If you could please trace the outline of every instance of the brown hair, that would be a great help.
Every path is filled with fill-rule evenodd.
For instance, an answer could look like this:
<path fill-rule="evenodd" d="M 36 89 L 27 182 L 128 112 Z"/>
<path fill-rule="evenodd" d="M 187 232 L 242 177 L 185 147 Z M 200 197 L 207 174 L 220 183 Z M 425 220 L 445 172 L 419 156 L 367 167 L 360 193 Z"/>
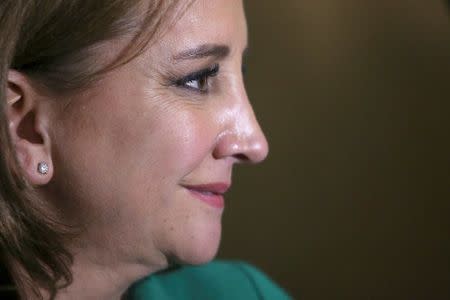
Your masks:
<path fill-rule="evenodd" d="M 44 214 L 41 201 L 35 195 L 32 188 L 21 174 L 9 133 L 5 112 L 8 71 L 13 69 L 27 76 L 34 83 L 56 93 L 71 93 L 95 83 L 103 74 L 117 66 L 127 62 L 139 54 L 157 35 L 167 20 L 175 20 L 175 16 L 184 10 L 190 1 L 161 0 L 1 0 L 0 5 L 0 172 L 0 261 L 13 273 L 19 269 L 26 274 L 27 282 L 15 282 L 20 288 L 30 284 L 37 297 L 42 298 L 37 286 L 49 292 L 50 298 L 54 298 L 59 288 L 70 285 L 72 278 L 70 267 L 72 256 L 63 246 L 67 228 Z M 119 38 L 125 36 L 130 36 L 128 45 L 113 61 L 106 64 L 94 63 L 95 51 L 102 42 Z"/>

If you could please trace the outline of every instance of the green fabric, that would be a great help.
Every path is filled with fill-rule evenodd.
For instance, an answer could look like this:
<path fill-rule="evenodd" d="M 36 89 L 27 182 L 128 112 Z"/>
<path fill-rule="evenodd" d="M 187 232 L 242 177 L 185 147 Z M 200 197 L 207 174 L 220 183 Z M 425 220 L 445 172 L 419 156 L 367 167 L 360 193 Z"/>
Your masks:
<path fill-rule="evenodd" d="M 201 266 L 183 266 L 147 277 L 134 285 L 129 292 L 129 299 L 136 300 L 173 300 L 177 299 L 196 300 L 240 300 L 261 300 L 265 299 L 272 300 L 276 300 L 293 299 L 289 296 L 264 274 L 255 267 L 243 262 L 214 261 Z"/>

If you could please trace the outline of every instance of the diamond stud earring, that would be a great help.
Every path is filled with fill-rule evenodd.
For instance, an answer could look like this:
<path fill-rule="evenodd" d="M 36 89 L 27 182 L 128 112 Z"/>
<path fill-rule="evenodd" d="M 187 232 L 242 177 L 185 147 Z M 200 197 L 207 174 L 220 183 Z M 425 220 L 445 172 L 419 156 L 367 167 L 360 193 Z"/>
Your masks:
<path fill-rule="evenodd" d="M 48 173 L 49 169 L 49 167 L 47 163 L 45 162 L 39 162 L 37 167 L 37 171 L 41 174 L 44 175 Z"/>

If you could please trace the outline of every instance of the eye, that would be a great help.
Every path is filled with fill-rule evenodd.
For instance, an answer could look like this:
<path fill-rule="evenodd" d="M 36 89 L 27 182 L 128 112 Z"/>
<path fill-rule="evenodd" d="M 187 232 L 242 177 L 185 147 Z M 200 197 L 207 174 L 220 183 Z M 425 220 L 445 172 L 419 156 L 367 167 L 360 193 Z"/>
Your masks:
<path fill-rule="evenodd" d="M 175 81 L 175 84 L 180 87 L 195 91 L 202 93 L 208 93 L 210 85 L 209 79 L 217 75 L 219 71 L 219 65 L 217 64 L 212 67 L 195 72 Z"/>
<path fill-rule="evenodd" d="M 208 86 L 208 81 L 209 77 L 205 76 L 201 76 L 203 77 L 198 77 L 200 78 L 190 80 L 185 83 L 185 86 L 191 89 L 206 91 Z"/>

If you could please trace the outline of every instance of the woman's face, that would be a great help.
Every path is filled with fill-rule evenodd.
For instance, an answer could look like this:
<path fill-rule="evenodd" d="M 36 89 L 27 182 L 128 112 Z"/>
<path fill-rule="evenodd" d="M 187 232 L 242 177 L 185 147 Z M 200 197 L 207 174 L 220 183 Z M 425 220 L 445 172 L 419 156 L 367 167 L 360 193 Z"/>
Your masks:
<path fill-rule="evenodd" d="M 65 217 L 85 227 L 79 247 L 96 259 L 107 260 L 111 251 L 120 260 L 151 265 L 157 259 L 167 258 L 186 263 L 201 263 L 213 259 L 220 241 L 223 204 L 221 195 L 231 184 L 233 164 L 245 161 L 256 163 L 264 160 L 268 151 L 267 142 L 255 118 L 244 87 L 242 72 L 243 55 L 247 46 L 247 27 L 241 0 L 197 0 L 164 36 L 133 61 L 109 73 L 98 85 L 74 97 L 68 106 L 56 112 L 52 132 L 52 152 L 55 171 L 53 180 L 49 184 L 49 194 Z"/>

